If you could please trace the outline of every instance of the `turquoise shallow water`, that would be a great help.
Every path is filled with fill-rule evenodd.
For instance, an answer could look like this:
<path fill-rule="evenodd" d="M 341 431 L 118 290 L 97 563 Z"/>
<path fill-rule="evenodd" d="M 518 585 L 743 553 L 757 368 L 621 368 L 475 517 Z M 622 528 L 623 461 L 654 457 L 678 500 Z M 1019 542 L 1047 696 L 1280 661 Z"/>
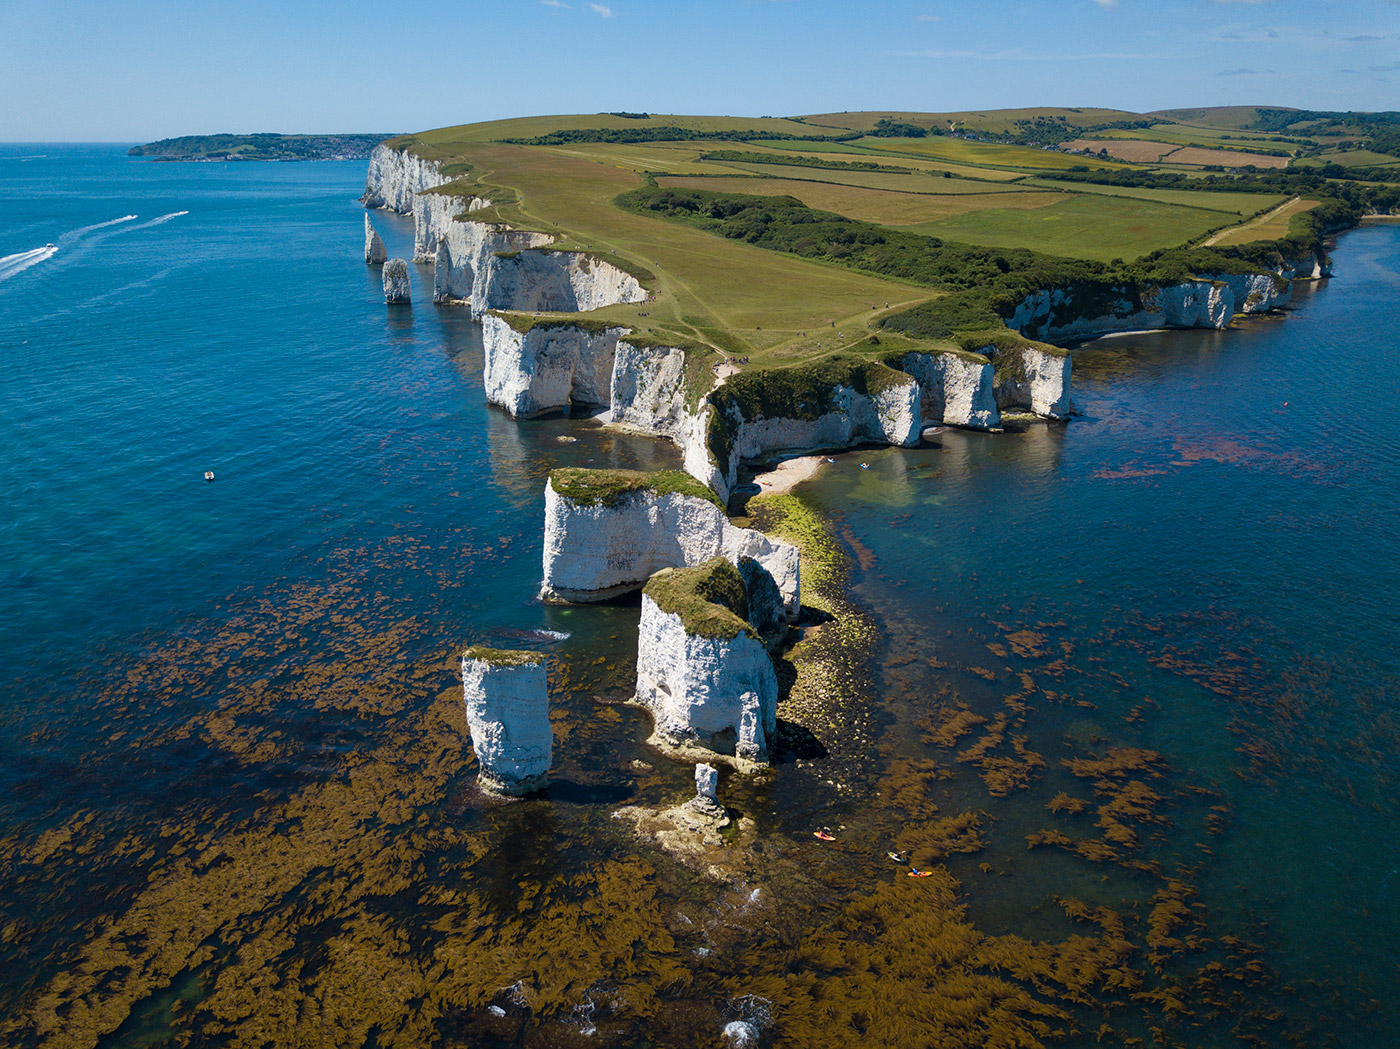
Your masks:
<path fill-rule="evenodd" d="M 661 1005 L 601 1032 L 610 1044 L 707 1044 L 729 998 L 790 960 L 780 951 L 805 931 L 779 912 L 755 917 L 619 835 L 609 814 L 619 803 L 675 800 L 690 775 L 645 748 L 646 719 L 606 702 L 625 693 L 635 647 L 635 606 L 554 610 L 537 604 L 542 479 L 550 465 L 675 466 L 674 449 L 566 418 L 519 424 L 483 404 L 480 337 L 461 311 L 432 308 L 416 267 L 414 308 L 390 311 L 360 255 L 363 164 L 177 165 L 128 160 L 116 146 L 0 146 L 10 206 L 0 224 L 0 490 L 0 859 L 0 1013 L 18 1017 L 71 978 L 77 1001 L 116 1003 L 109 1046 L 220 1042 L 232 990 L 258 967 L 237 953 L 268 942 L 280 988 L 306 980 L 305 1000 L 333 1000 L 329 958 L 355 944 L 452 957 L 452 895 L 475 895 L 501 926 L 554 914 L 541 900 L 582 909 L 586 879 L 611 870 L 649 916 L 629 947 L 510 973 L 543 988 L 560 967 L 590 974 L 572 998 L 591 1003 L 598 972 L 651 987 Z M 1338 280 L 1300 293 L 1290 314 L 1225 331 L 1108 339 L 1076 353 L 1077 420 L 997 436 L 948 431 L 923 449 L 852 452 L 817 477 L 805 496 L 831 516 L 852 560 L 853 593 L 884 628 L 870 677 L 879 748 L 847 754 L 829 726 L 810 726 L 832 753 L 825 763 L 784 763 L 771 783 L 726 783 L 729 799 L 757 818 L 769 858 L 789 865 L 760 886 L 808 923 L 882 874 L 883 848 L 811 876 L 813 816 L 878 843 L 897 831 L 868 803 L 904 758 L 946 766 L 930 791 L 943 812 L 984 812 L 986 848 L 948 858 L 973 921 L 989 932 L 1060 938 L 1069 931 L 1051 898 L 1069 895 L 1143 919 L 1162 878 L 1025 840 L 1053 825 L 1086 835 L 1093 819 L 1046 813 L 1057 791 L 1096 800 L 1067 762 L 1126 745 L 1159 753 L 1163 819 L 1142 824 L 1143 857 L 1192 883 L 1205 938 L 1247 941 L 1274 976 L 1246 994 L 1265 1044 L 1389 1045 L 1400 956 L 1400 850 L 1395 841 L 1400 613 L 1393 478 L 1400 408 L 1400 227 L 1348 233 L 1337 251 Z M 438 758 L 458 647 L 477 640 L 545 648 L 556 676 L 558 783 L 549 798 L 494 810 L 472 796 L 470 765 Z M 992 721 L 1020 703 L 1011 724 L 1044 765 L 1004 794 L 918 726 L 955 704 Z M 262 888 L 209 926 L 148 886 L 181 885 L 183 855 L 205 857 L 191 884 L 211 901 Z M 434 1030 L 491 1044 L 546 1044 L 463 1006 Z M 1219 1018 L 1172 1029 L 1181 1044 L 1246 1044 Z M 392 256 L 410 254 L 411 224 L 376 212 Z M 317 853 L 304 867 L 253 862 L 286 842 Z M 62 1043 L 37 1020 L 20 1022 L 19 1044 Z M 161 912 L 191 945 L 162 954 Z M 369 807 L 347 831 L 325 814 L 356 811 L 357 796 Z M 219 866 L 242 863 L 238 885 L 215 888 Z M 471 966 L 506 951 L 486 933 Z M 1144 1036 L 1153 1012 L 1113 1022 Z M 112 934 L 125 960 L 88 951 Z M 628 911 L 616 895 L 595 937 Z M 425 966 L 433 986 L 450 987 L 454 973 Z M 1069 1040 L 1090 1045 L 1097 1017 Z M 691 967 L 687 983 L 656 959 Z M 382 824 L 402 831 L 370 849 Z M 781 1009 L 768 1036 L 783 1045 Z"/>

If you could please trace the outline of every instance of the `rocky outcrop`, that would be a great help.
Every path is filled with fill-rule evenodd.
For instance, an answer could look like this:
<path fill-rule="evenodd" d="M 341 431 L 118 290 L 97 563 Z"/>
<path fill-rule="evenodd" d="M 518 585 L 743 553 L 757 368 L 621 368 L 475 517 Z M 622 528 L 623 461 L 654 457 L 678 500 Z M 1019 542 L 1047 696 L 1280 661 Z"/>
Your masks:
<path fill-rule="evenodd" d="M 993 365 L 985 355 L 953 350 L 938 352 L 909 352 L 898 361 L 898 367 L 917 381 L 921 396 L 922 417 L 923 421 L 979 429 L 993 429 L 1001 424 L 993 380 Z"/>
<path fill-rule="evenodd" d="M 466 716 L 479 766 L 479 778 L 484 789 L 517 797 L 543 786 L 552 761 L 552 731 L 549 720 L 545 656 L 537 652 L 496 650 L 477 646 L 466 651 L 462 663 Z"/>
<path fill-rule="evenodd" d="M 485 355 L 484 382 L 487 400 L 522 418 L 568 409 L 571 404 L 605 405 L 610 404 L 616 345 L 625 328 L 589 326 L 579 322 L 533 321 L 527 318 L 511 319 L 488 313 L 483 319 L 483 339 Z"/>
<path fill-rule="evenodd" d="M 1236 313 L 1247 314 L 1267 312 L 1285 306 L 1291 300 L 1291 281 L 1273 273 L 1233 274 L 1220 275 L 1217 280 L 1230 288 Z"/>
<path fill-rule="evenodd" d="M 386 304 L 409 304 L 411 300 L 411 287 L 407 262 L 402 259 L 390 259 L 383 265 L 382 278 Z"/>
<path fill-rule="evenodd" d="M 473 311 L 478 315 L 488 310 L 555 312 L 584 312 L 620 303 L 637 303 L 645 300 L 646 292 L 637 278 L 618 267 L 586 252 L 550 250 L 544 247 L 494 253 L 478 279 L 473 295 Z"/>
<path fill-rule="evenodd" d="M 750 557 L 740 557 L 736 564 L 745 588 L 748 604 L 748 620 L 771 651 L 777 651 L 786 640 L 789 619 L 787 606 L 784 597 L 771 572 L 758 561 Z"/>
<path fill-rule="evenodd" d="M 372 152 L 369 159 L 365 191 L 360 200 L 368 208 L 383 208 L 403 214 L 411 214 L 418 194 L 423 190 L 446 182 L 438 163 L 425 160 L 406 149 L 397 149 L 381 143 Z"/>
<path fill-rule="evenodd" d="M 798 615 L 801 597 L 797 548 L 754 531 L 734 526 L 708 491 L 680 471 L 663 471 L 652 474 L 629 471 L 563 469 L 554 471 L 546 485 L 542 596 L 552 601 L 595 602 L 641 588 L 653 574 L 665 568 L 696 566 L 720 555 L 733 563 L 750 557 L 772 578 L 789 618 Z"/>
<path fill-rule="evenodd" d="M 733 565 L 721 557 L 692 568 L 664 570 L 653 577 L 644 590 L 639 635 L 636 701 L 653 713 L 656 741 L 671 745 L 699 747 L 753 761 L 765 760 L 776 729 L 777 678 L 767 650 L 747 619 L 747 601 L 741 577 Z"/>
<path fill-rule="evenodd" d="M 370 217 L 367 213 L 364 217 L 365 237 L 365 261 L 367 265 L 382 265 L 387 259 L 387 253 L 384 243 L 370 221 Z"/>

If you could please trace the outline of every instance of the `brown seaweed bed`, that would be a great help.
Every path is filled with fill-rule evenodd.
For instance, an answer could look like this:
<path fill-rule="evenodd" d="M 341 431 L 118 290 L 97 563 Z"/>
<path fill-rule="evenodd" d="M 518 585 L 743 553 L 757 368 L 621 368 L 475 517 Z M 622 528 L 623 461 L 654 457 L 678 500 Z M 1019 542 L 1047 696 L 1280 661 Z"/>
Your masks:
<path fill-rule="evenodd" d="M 84 807 L 38 837 L 16 831 L 0 843 L 11 893 L 78 922 L 10 920 L 0 938 L 26 977 L 8 999 L 0 1039 L 10 1046 L 716 1045 L 724 1022 L 743 1016 L 759 1021 L 766 1044 L 800 1046 L 1270 1045 L 1309 1041 L 1275 1004 L 1284 993 L 1249 930 L 1215 928 L 1196 887 L 1215 838 L 1230 831 L 1230 809 L 1208 785 L 1180 781 L 1162 754 L 1125 742 L 1151 699 L 1125 717 L 1123 739 L 1105 722 L 1067 733 L 1064 753 L 1037 751 L 1041 711 L 1076 712 L 1079 677 L 1093 671 L 1052 623 L 1006 624 L 985 647 L 989 667 L 950 667 L 925 649 L 881 645 L 874 621 L 845 597 L 846 547 L 794 496 L 756 502 L 754 521 L 804 544 L 810 602 L 824 613 L 785 663 L 784 758 L 772 774 L 725 780 L 720 796 L 759 825 L 753 844 L 718 872 L 688 869 L 611 817 L 624 797 L 661 806 L 684 797 L 689 770 L 641 750 L 646 719 L 618 702 L 632 671 L 623 639 L 608 657 L 577 648 L 550 656 L 558 764 L 550 794 L 518 803 L 491 802 L 476 792 L 454 662 L 465 639 L 415 659 L 416 621 L 381 622 L 383 595 L 357 588 L 350 570 L 264 598 L 230 621 L 195 628 L 133 666 L 103 669 L 99 703 L 113 727 L 102 759 L 114 771 L 145 752 L 191 747 L 211 771 L 204 791 L 166 800 L 150 818 Z M 1031 869 L 1044 891 L 1031 928 L 994 932 L 980 926 L 968 905 Z M 1248 684 L 1248 660 L 1202 668 L 1166 645 L 1149 656 L 1226 690 Z M 1003 820 L 1025 842 L 1019 852 L 990 844 L 989 831 Z M 893 849 L 931 876 L 915 880 L 885 855 Z M 817 822 L 835 828 L 830 845 L 809 835 Z"/>

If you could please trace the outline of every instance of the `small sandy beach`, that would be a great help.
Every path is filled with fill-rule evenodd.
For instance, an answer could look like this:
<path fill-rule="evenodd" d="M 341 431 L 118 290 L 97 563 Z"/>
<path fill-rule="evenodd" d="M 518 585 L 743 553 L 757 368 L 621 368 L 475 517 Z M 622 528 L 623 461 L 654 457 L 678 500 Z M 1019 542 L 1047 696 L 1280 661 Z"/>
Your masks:
<path fill-rule="evenodd" d="M 825 456 L 813 455 L 785 460 L 769 471 L 757 474 L 753 477 L 753 483 L 758 484 L 762 490 L 762 494 L 784 494 L 790 491 L 800 483 L 812 477 L 825 462 Z"/>

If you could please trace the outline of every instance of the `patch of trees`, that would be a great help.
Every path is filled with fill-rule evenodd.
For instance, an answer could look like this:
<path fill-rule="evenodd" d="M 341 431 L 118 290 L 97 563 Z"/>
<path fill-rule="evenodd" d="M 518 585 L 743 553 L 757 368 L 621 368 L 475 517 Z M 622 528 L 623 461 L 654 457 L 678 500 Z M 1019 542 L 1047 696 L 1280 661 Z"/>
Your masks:
<path fill-rule="evenodd" d="M 910 174 L 915 170 L 907 167 L 859 161 L 838 161 L 794 153 L 783 154 L 730 150 L 715 150 L 702 153 L 699 159 L 725 162 L 805 167 L 828 170 L 842 170 Z"/>
<path fill-rule="evenodd" d="M 885 117 L 878 120 L 869 134 L 876 137 L 895 137 L 918 138 L 942 134 L 941 129 L 927 127 L 910 123 L 900 122 Z"/>

